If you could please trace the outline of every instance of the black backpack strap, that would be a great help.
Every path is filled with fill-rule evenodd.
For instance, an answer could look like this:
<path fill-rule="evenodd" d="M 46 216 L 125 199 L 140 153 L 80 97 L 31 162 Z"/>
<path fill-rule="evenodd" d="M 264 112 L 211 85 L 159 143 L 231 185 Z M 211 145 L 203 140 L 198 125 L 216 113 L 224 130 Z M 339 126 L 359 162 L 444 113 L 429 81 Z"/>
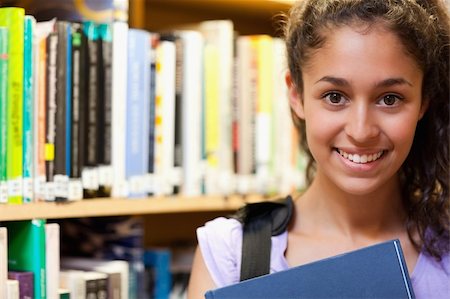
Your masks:
<path fill-rule="evenodd" d="M 243 236 L 240 281 L 267 274 L 271 271 L 270 270 L 271 236 L 279 235 L 285 231 L 291 218 L 293 209 L 293 199 L 289 196 L 281 200 L 248 204 L 239 210 L 234 217 L 243 223 Z"/>

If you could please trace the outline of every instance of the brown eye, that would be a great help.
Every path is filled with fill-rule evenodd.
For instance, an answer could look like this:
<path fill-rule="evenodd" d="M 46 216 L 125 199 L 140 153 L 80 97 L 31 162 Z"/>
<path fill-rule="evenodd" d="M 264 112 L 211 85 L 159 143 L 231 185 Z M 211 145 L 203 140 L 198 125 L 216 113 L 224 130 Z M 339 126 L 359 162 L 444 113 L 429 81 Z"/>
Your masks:
<path fill-rule="evenodd" d="M 341 94 L 334 92 L 333 92 L 325 95 L 325 99 L 326 99 L 332 104 L 341 104 L 343 99 L 343 96 Z"/>
<path fill-rule="evenodd" d="M 399 97 L 394 95 L 388 95 L 384 96 L 382 100 L 383 100 L 383 104 L 388 105 L 386 106 L 391 106 L 395 104 L 396 104 L 397 100 L 399 100 Z"/>

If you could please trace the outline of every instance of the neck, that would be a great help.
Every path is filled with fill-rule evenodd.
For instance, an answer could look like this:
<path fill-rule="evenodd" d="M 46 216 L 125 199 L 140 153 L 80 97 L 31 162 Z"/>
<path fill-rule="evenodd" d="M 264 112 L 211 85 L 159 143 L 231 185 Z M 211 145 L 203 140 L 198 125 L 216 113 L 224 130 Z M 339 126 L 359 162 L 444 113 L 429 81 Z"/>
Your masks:
<path fill-rule="evenodd" d="M 358 194 L 351 194 L 347 193 L 333 184 L 331 184 L 318 174 L 310 187 L 298 203 L 305 206 L 301 209 L 307 211 L 308 215 L 317 220 L 311 223 L 328 233 L 338 234 L 346 237 L 350 239 L 385 239 L 404 230 L 404 222 L 405 212 L 402 203 L 400 185 L 398 179 L 391 180 L 374 192 L 362 195 Z"/>

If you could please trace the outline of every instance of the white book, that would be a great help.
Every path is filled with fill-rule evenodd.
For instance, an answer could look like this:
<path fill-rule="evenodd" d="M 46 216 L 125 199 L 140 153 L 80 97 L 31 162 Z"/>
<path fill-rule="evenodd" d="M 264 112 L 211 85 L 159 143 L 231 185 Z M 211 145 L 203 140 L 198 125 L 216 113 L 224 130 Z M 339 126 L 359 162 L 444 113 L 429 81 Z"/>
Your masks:
<path fill-rule="evenodd" d="M 0 297 L 2 298 L 6 298 L 7 291 L 8 269 L 8 251 L 7 232 L 7 228 L 3 227 L 0 227 Z"/>
<path fill-rule="evenodd" d="M 112 85 L 112 164 L 113 172 L 112 197 L 124 197 L 128 195 L 126 183 L 125 170 L 126 126 L 126 110 L 127 88 L 127 54 L 128 24 L 125 22 L 113 22 L 113 40 Z"/>
<path fill-rule="evenodd" d="M 114 285 L 116 281 L 110 281 L 107 283 L 111 284 L 111 288 L 114 289 L 113 294 L 109 296 L 112 299 L 128 299 L 129 273 L 129 267 L 127 261 L 115 260 L 110 261 L 106 260 L 100 260 L 87 258 L 71 257 L 64 257 L 61 261 L 62 267 L 67 268 L 92 271 L 104 273 L 109 275 L 120 274 L 120 284 L 118 288 Z M 119 294 L 117 292 L 118 289 Z"/>
<path fill-rule="evenodd" d="M 5 298 L 8 299 L 19 299 L 19 281 L 15 280 L 9 280 L 9 278 L 6 282 L 7 293 Z"/>
<path fill-rule="evenodd" d="M 60 271 L 60 288 L 68 289 L 70 292 L 70 299 L 86 299 L 86 282 L 84 278 L 84 271 L 64 269 Z"/>
<path fill-rule="evenodd" d="M 59 299 L 59 295 L 58 291 L 59 287 L 60 260 L 60 227 L 58 223 L 46 223 L 45 226 L 46 248 L 46 273 L 47 299 Z"/>
<path fill-rule="evenodd" d="M 183 67 L 182 108 L 182 162 L 183 180 L 181 192 L 187 196 L 196 196 L 201 195 L 201 182 L 202 176 L 200 167 L 202 155 L 201 150 L 201 135 L 202 125 L 201 121 L 202 113 L 203 63 L 203 45 L 204 41 L 201 34 L 194 31 L 181 31 L 179 34 L 184 44 L 183 59 Z"/>
<path fill-rule="evenodd" d="M 156 93 L 155 114 L 155 151 L 154 149 L 155 158 L 154 165 L 155 175 L 159 184 L 155 184 L 155 195 L 167 195 L 172 193 L 173 189 L 171 182 L 171 175 L 173 171 L 174 161 L 174 144 L 175 122 L 175 64 L 176 60 L 175 45 L 173 41 L 161 41 L 157 47 L 157 60 L 156 81 Z"/>

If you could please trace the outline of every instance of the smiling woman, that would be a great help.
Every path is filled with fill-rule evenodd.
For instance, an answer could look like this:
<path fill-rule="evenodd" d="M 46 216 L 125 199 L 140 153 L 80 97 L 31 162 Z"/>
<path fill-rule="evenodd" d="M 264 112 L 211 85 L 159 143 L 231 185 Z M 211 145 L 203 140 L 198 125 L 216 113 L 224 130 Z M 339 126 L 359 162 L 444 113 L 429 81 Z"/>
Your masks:
<path fill-rule="evenodd" d="M 416 298 L 450 298 L 450 232 L 449 215 L 449 139 L 449 19 L 444 2 L 439 0 L 303 0 L 294 5 L 287 20 L 285 33 L 289 69 L 286 75 L 290 103 L 294 121 L 302 135 L 302 147 L 310 157 L 308 172 L 309 185 L 306 191 L 294 201 L 295 211 L 287 230 L 279 236 L 272 237 L 271 273 L 391 239 L 400 239 Z M 242 225 L 234 219 L 219 218 L 198 229 L 199 248 L 194 263 L 189 290 L 189 298 L 200 298 L 205 290 L 239 282 L 242 240 Z"/>

